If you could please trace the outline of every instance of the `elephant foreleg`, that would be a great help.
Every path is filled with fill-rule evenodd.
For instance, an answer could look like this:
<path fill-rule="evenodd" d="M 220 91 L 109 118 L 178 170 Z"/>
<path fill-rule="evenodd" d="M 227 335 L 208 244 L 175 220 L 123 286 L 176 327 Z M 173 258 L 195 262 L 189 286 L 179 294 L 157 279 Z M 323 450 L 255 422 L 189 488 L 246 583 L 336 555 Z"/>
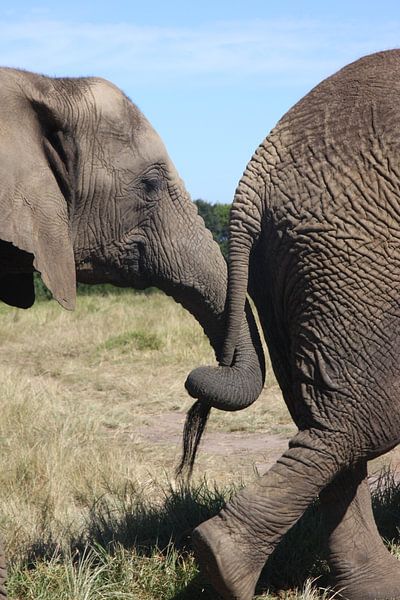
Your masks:
<path fill-rule="evenodd" d="M 365 462 L 339 475 L 320 495 L 321 505 L 329 536 L 328 546 L 330 566 L 336 588 L 341 591 L 342 597 L 351 600 L 373 600 L 400 599 L 400 562 L 388 552 L 381 539 L 374 520 Z"/>
<path fill-rule="evenodd" d="M 344 465 L 340 463 L 338 449 L 345 446 L 336 440 L 333 446 L 328 434 L 323 437 L 314 435 L 310 432 L 302 432 L 293 439 L 289 448 L 272 468 L 256 482 L 242 491 L 215 517 L 200 525 L 193 533 L 193 542 L 197 559 L 208 577 L 222 597 L 227 600 L 249 600 L 253 597 L 257 581 L 264 563 L 287 530 L 296 522 L 310 503 L 335 476 Z"/>

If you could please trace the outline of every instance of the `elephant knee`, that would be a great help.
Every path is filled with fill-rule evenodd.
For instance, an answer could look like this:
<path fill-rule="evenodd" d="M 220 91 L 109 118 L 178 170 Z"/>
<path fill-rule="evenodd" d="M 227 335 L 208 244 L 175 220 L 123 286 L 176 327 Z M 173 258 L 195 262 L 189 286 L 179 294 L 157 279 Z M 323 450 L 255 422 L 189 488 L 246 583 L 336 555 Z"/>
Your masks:
<path fill-rule="evenodd" d="M 287 469 L 292 465 L 300 462 L 310 474 L 310 477 L 314 477 L 316 473 L 320 473 L 323 478 L 329 480 L 342 470 L 348 468 L 352 463 L 352 457 L 351 444 L 347 437 L 341 433 L 330 431 L 329 432 L 317 429 L 300 430 L 289 442 L 289 448 L 278 461 L 283 463 Z"/>

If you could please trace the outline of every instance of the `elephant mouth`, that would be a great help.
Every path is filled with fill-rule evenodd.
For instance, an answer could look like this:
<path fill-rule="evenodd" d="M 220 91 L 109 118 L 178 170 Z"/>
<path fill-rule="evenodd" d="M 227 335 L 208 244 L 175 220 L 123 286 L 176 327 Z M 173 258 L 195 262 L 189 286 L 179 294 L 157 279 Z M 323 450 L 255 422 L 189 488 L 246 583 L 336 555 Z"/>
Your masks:
<path fill-rule="evenodd" d="M 129 250 L 124 250 L 123 257 L 119 263 L 118 274 L 118 283 L 116 280 L 114 284 L 120 287 L 130 287 L 141 290 L 145 289 L 154 285 L 146 256 L 146 241 L 142 238 L 129 241 Z"/>
<path fill-rule="evenodd" d="M 122 241 L 114 241 L 101 248 L 96 249 L 86 253 L 84 257 L 80 256 L 76 263 L 77 278 L 79 282 L 90 284 L 103 284 L 108 283 L 120 287 L 140 289 L 144 289 L 153 285 L 146 265 L 145 250 L 145 244 L 143 239 L 125 239 Z"/>

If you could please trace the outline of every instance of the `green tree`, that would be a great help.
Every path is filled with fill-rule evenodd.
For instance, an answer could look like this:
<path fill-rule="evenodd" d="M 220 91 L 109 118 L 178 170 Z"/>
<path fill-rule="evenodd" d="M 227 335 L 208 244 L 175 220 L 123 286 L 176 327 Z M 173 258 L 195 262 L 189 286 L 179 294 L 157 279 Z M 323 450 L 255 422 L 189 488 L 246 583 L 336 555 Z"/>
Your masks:
<path fill-rule="evenodd" d="M 194 201 L 198 209 L 199 214 L 204 220 L 206 226 L 212 233 L 214 238 L 220 246 L 223 255 L 227 258 L 228 254 L 229 221 L 230 204 L 220 204 L 218 203 L 212 204 L 200 199 Z"/>

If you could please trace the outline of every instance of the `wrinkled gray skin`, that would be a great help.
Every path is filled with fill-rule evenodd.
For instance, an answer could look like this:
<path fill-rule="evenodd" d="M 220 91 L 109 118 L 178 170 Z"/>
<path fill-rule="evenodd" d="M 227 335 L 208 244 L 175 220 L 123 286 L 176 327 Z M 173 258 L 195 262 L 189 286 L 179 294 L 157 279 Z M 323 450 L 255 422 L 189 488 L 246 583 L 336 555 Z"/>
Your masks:
<path fill-rule="evenodd" d="M 190 199 L 159 137 L 135 105 L 111 83 L 97 78 L 73 79 L 53 79 L 13 69 L 0 69 L 0 216 L 0 299 L 12 305 L 27 308 L 34 302 L 33 270 L 39 271 L 45 283 L 62 306 L 69 309 L 74 308 L 76 280 L 91 283 L 108 283 L 139 288 L 158 286 L 185 306 L 201 323 L 217 354 L 221 358 L 227 278 L 225 261 Z M 233 368 L 219 368 L 218 375 L 222 383 L 222 396 L 216 389 L 213 398 L 217 405 L 232 411 L 257 399 L 263 384 L 263 359 L 250 313 L 248 322 L 243 320 Z M 0 550 L 0 598 L 6 598 L 4 555 Z M 224 402 L 226 386 L 235 392 Z M 238 375 L 246 384 L 243 390 L 237 384 Z"/>
<path fill-rule="evenodd" d="M 357 600 L 400 598 L 400 563 L 391 556 L 382 543 L 373 518 L 366 469 L 367 461 L 383 454 L 399 443 L 400 431 L 400 49 L 368 56 L 350 65 L 318 85 L 283 117 L 252 157 L 237 188 L 230 220 L 229 313 L 225 352 L 235 346 L 243 312 L 243 305 L 247 286 L 258 310 L 275 372 L 291 414 L 299 430 L 280 459 L 263 477 L 237 495 L 217 516 L 196 528 L 193 538 L 199 562 L 224 599 L 251 600 L 262 566 L 282 537 L 318 494 L 320 498 L 328 537 L 331 573 L 344 599 Z M 205 398 L 208 368 L 201 368 L 189 376 L 189 387 L 201 387 Z"/>

